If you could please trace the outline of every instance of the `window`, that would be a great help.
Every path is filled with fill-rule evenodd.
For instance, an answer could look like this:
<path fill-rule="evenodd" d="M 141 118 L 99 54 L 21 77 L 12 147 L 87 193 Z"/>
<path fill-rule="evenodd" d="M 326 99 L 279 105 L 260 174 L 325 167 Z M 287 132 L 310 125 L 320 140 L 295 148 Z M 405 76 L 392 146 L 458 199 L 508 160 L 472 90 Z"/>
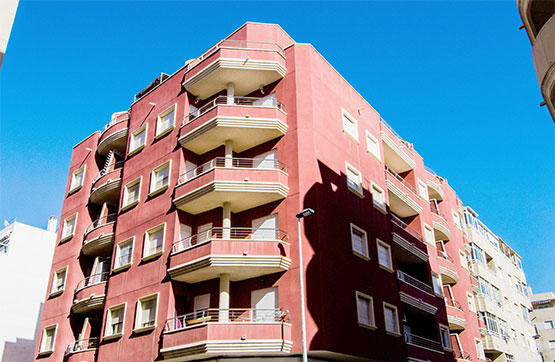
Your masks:
<path fill-rule="evenodd" d="M 116 246 L 116 255 L 114 265 L 114 270 L 119 270 L 132 264 L 132 256 L 134 240 L 134 237 L 121 242 Z"/>
<path fill-rule="evenodd" d="M 140 198 L 141 183 L 142 177 L 141 177 L 132 181 L 126 185 L 125 184 L 122 206 L 122 210 L 129 208 L 135 205 L 139 202 Z"/>
<path fill-rule="evenodd" d="M 400 332 L 398 320 L 398 314 L 397 307 L 388 303 L 384 302 L 383 303 L 384 316 L 385 324 L 385 328 L 386 332 L 391 333 L 396 335 L 400 335 Z"/>
<path fill-rule="evenodd" d="M 451 344 L 451 341 L 448 327 L 440 324 L 439 327 L 441 342 L 444 349 L 452 350 Z"/>
<path fill-rule="evenodd" d="M 112 337 L 121 336 L 123 333 L 124 321 L 125 317 L 125 313 L 126 303 L 120 305 L 109 308 L 107 315 L 106 328 L 105 333 L 105 337 Z"/>
<path fill-rule="evenodd" d="M 555 340 L 550 340 L 549 343 L 549 348 L 551 349 L 555 349 Z"/>
<path fill-rule="evenodd" d="M 433 229 L 428 225 L 425 222 L 424 224 L 424 235 L 426 242 L 430 243 L 431 245 L 435 246 L 435 237 Z"/>
<path fill-rule="evenodd" d="M 358 143 L 358 136 L 357 123 L 356 119 L 344 110 L 342 110 L 342 114 L 343 130 L 345 133 L 351 137 Z"/>
<path fill-rule="evenodd" d="M 347 185 L 350 190 L 354 191 L 357 195 L 362 196 L 362 177 L 360 171 L 359 171 L 348 163 L 346 163 L 346 167 Z"/>
<path fill-rule="evenodd" d="M 358 321 L 358 325 L 365 327 L 370 327 L 375 328 L 374 312 L 373 303 L 373 299 L 372 297 L 357 291 L 356 294 L 357 305 Z"/>
<path fill-rule="evenodd" d="M 378 258 L 379 265 L 389 271 L 393 271 L 392 259 L 391 254 L 391 248 L 389 245 L 378 239 L 376 239 L 377 244 Z"/>
<path fill-rule="evenodd" d="M 171 161 L 168 161 L 154 169 L 151 176 L 150 195 L 152 195 L 167 188 L 169 184 L 170 173 Z"/>
<path fill-rule="evenodd" d="M 381 161 L 379 142 L 377 138 L 372 135 L 369 131 L 366 131 L 367 151 L 379 161 Z"/>
<path fill-rule="evenodd" d="M 452 210 L 452 214 L 454 226 L 460 229 L 461 227 L 460 218 L 458 213 L 454 210 Z"/>
<path fill-rule="evenodd" d="M 42 354 L 50 353 L 54 351 L 55 339 L 56 337 L 57 325 L 53 325 L 44 328 L 40 347 L 39 353 Z"/>
<path fill-rule="evenodd" d="M 514 362 L 514 356 L 509 354 L 505 354 L 505 361 L 508 362 Z"/>
<path fill-rule="evenodd" d="M 70 187 L 69 193 L 75 192 L 81 188 L 83 184 L 85 172 L 85 167 L 87 166 L 84 166 L 73 172 Z"/>
<path fill-rule="evenodd" d="M 165 224 L 163 224 L 149 230 L 145 234 L 144 247 L 143 256 L 143 260 L 149 258 L 155 257 L 162 253 L 163 249 L 164 240 L 165 232 Z"/>
<path fill-rule="evenodd" d="M 554 329 L 553 321 L 545 321 L 544 324 L 544 329 Z"/>
<path fill-rule="evenodd" d="M 366 232 L 358 227 L 350 223 L 351 234 L 352 248 L 354 254 L 361 257 L 366 260 L 369 260 L 368 252 L 367 237 Z"/>
<path fill-rule="evenodd" d="M 52 296 L 60 294 L 64 291 L 67 272 L 67 266 L 65 267 L 60 269 L 55 272 L 53 278 L 50 295 Z"/>
<path fill-rule="evenodd" d="M 155 138 L 161 137 L 168 133 L 173 129 L 175 122 L 175 105 L 172 105 L 170 108 L 163 112 L 158 116 L 156 128 L 156 134 Z"/>
<path fill-rule="evenodd" d="M 64 222 L 61 239 L 60 241 L 65 241 L 71 238 L 74 234 L 77 216 L 77 213 L 69 217 L 64 220 Z"/>
<path fill-rule="evenodd" d="M 522 316 L 524 320 L 528 321 L 528 311 L 526 307 L 522 305 L 521 306 Z"/>
<path fill-rule="evenodd" d="M 372 182 L 371 185 L 372 196 L 372 200 L 374 207 L 375 207 L 383 213 L 387 212 L 386 211 L 385 194 L 383 189 L 377 185 Z"/>
<path fill-rule="evenodd" d="M 472 243 L 471 244 L 471 259 L 474 260 L 475 260 L 483 264 L 485 263 L 484 261 L 484 257 L 482 249 L 477 246 L 476 244 Z"/>
<path fill-rule="evenodd" d="M 423 198 L 424 200 L 429 201 L 428 189 L 427 186 L 422 180 L 418 179 L 418 192 L 419 196 Z"/>
<path fill-rule="evenodd" d="M 158 294 L 157 294 L 146 297 L 140 298 L 137 303 L 137 309 L 135 327 L 135 331 L 140 330 L 150 329 L 156 327 L 157 302 Z"/>
<path fill-rule="evenodd" d="M 466 269 L 468 269 L 468 265 L 466 256 L 465 252 L 459 249 L 459 255 L 461 266 L 462 267 Z"/>
<path fill-rule="evenodd" d="M 432 277 L 434 293 L 437 295 L 441 296 L 443 295 L 442 284 L 440 278 L 441 277 L 437 274 L 432 272 Z"/>
<path fill-rule="evenodd" d="M 469 311 L 474 312 L 476 312 L 476 308 L 474 298 L 472 294 L 467 292 L 466 295 L 467 295 L 468 305 Z"/>
<path fill-rule="evenodd" d="M 132 133 L 130 140 L 130 144 L 128 154 L 130 155 L 134 154 L 138 152 L 144 148 L 146 143 L 146 137 L 148 124 L 146 124 L 141 127 Z"/>
<path fill-rule="evenodd" d="M 476 350 L 478 358 L 483 359 L 485 359 L 485 354 L 483 349 L 482 342 L 480 339 L 476 339 L 475 337 L 475 342 Z"/>
<path fill-rule="evenodd" d="M 490 332 L 495 333 L 493 334 L 498 335 L 499 331 L 496 318 L 494 315 L 488 312 L 481 312 L 483 320 L 484 320 L 486 327 L 486 329 Z"/>

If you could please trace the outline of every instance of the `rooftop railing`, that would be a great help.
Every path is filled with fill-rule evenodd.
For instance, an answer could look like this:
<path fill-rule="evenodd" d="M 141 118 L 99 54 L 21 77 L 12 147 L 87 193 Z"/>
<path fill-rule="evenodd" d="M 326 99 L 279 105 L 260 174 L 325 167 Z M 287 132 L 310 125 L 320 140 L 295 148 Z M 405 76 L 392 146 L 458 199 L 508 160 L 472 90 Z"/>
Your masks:
<path fill-rule="evenodd" d="M 117 218 L 117 213 L 112 213 L 114 214 L 109 214 L 98 219 L 92 222 L 87 228 L 85 232 L 85 236 L 86 235 L 95 229 L 102 226 L 115 222 Z"/>
<path fill-rule="evenodd" d="M 441 344 L 439 342 L 413 334 L 404 332 L 405 337 L 405 341 L 406 343 L 432 350 L 438 352 L 443 352 L 443 348 Z"/>
<path fill-rule="evenodd" d="M 399 270 L 397 272 L 399 280 L 404 282 L 416 288 L 429 294 L 433 294 L 433 290 L 431 286 L 405 273 Z"/>
<path fill-rule="evenodd" d="M 272 169 L 287 172 L 286 165 L 282 162 L 274 159 L 256 158 L 235 158 L 217 157 L 197 167 L 186 172 L 179 177 L 177 185 L 180 185 L 188 181 L 212 170 L 216 168 L 231 168 L 254 169 Z"/>
<path fill-rule="evenodd" d="M 168 332 L 187 328 L 188 327 L 205 323 L 289 323 L 289 314 L 288 310 L 276 309 L 236 308 L 228 309 L 207 308 L 183 315 L 174 317 L 166 320 L 164 331 Z"/>
<path fill-rule="evenodd" d="M 238 97 L 218 96 L 213 100 L 202 106 L 196 110 L 188 114 L 183 121 L 183 125 L 193 122 L 197 118 L 214 108 L 221 105 L 226 106 L 256 107 L 276 108 L 285 112 L 285 108 L 284 104 L 273 97 Z"/>
<path fill-rule="evenodd" d="M 424 240 L 422 234 L 421 234 L 413 228 L 411 227 L 395 215 L 391 214 L 391 218 L 392 216 L 391 222 L 404 230 L 423 243 L 424 243 Z"/>
<path fill-rule="evenodd" d="M 124 163 L 124 161 L 119 161 L 112 164 L 108 167 L 104 168 L 101 170 L 93 181 L 93 185 L 101 178 L 105 175 L 111 172 L 122 168 Z"/>
<path fill-rule="evenodd" d="M 94 274 L 89 276 L 82 280 L 78 283 L 75 289 L 75 293 L 76 293 L 81 290 L 90 286 L 106 282 L 108 279 L 109 274 L 108 272 L 104 272 L 102 273 Z"/>
<path fill-rule="evenodd" d="M 252 240 L 253 242 L 262 241 L 274 241 L 279 240 L 287 243 L 288 237 L 288 233 L 276 228 L 260 228 L 238 227 L 224 228 L 226 227 L 214 227 L 191 236 L 174 242 L 172 246 L 172 253 L 177 253 L 211 241 L 215 239 L 232 240 Z"/>
<path fill-rule="evenodd" d="M 98 348 L 99 341 L 99 337 L 92 337 L 94 338 L 76 340 L 67 347 L 65 351 L 65 355 L 67 355 L 80 352 L 86 350 L 94 349 Z"/>

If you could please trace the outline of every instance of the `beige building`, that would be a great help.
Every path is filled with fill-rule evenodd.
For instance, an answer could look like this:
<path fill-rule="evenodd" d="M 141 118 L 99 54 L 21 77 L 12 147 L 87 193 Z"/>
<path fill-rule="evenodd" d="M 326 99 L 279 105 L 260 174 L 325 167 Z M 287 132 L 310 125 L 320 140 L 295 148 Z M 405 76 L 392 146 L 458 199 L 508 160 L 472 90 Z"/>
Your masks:
<path fill-rule="evenodd" d="M 1 66 L 4 55 L 5 54 L 12 27 L 16 12 L 18 6 L 19 0 L 2 0 L 0 3 L 0 66 Z"/>
<path fill-rule="evenodd" d="M 555 1 L 551 0 L 517 0 L 520 15 L 533 47 L 532 55 L 541 91 L 552 117 L 555 121 Z"/>
<path fill-rule="evenodd" d="M 551 362 L 555 361 L 555 330 L 554 326 L 555 320 L 555 295 L 553 292 L 535 294 L 531 297 L 534 310 L 532 311 L 531 316 L 533 322 L 536 329 L 537 335 L 536 343 L 543 361 L 547 362 Z"/>
<path fill-rule="evenodd" d="M 535 332 L 529 314 L 532 309 L 530 298 L 530 289 L 527 284 L 520 256 L 500 238 L 493 233 L 478 219 L 478 215 L 469 206 L 464 209 L 465 229 L 465 236 L 470 241 L 469 265 L 472 276 L 476 281 L 473 287 L 474 301 L 470 300 L 480 319 L 482 339 L 475 341 L 479 351 L 483 350 L 482 358 L 497 362 L 506 362 L 525 361 L 536 362 L 540 360 L 534 339 Z"/>

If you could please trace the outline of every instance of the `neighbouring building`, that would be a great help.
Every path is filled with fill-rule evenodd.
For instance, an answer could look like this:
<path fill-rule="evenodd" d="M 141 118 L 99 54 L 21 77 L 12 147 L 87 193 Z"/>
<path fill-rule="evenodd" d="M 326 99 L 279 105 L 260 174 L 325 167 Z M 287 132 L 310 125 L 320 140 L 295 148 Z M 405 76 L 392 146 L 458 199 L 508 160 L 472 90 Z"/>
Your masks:
<path fill-rule="evenodd" d="M 93 133 L 73 148 L 58 238 L 35 357 L 37 361 L 178 361 L 223 358 L 299 360 L 301 352 L 301 307 L 299 291 L 299 271 L 305 275 L 309 358 L 313 360 L 367 359 L 401 361 L 486 361 L 475 295 L 479 284 L 467 264 L 471 249 L 465 206 L 447 182 L 428 168 L 411 143 L 404 141 L 310 44 L 296 43 L 276 24 L 247 23 L 169 76 L 163 73 L 137 95 L 129 110 L 116 113 L 102 131 Z M 317 212 L 302 221 L 302 235 L 299 241 L 296 214 L 309 206 Z M 503 253 L 485 251 L 504 264 Z M 509 271 L 525 284 L 522 270 Z M 299 265 L 299 242 L 303 248 L 303 264 Z M 520 304 L 530 306 L 523 295 Z M 526 333 L 526 322 L 518 330 Z"/>
<path fill-rule="evenodd" d="M 49 272 L 55 247 L 57 219 L 51 216 L 46 230 L 38 228 L 15 221 L 9 222 L 4 222 L 4 227 L 0 231 L 0 274 L 3 278 L 0 290 L 0 344 L 0 362 L 27 362 L 33 360 L 39 325 L 44 299 L 44 295 L 49 279 Z"/>
<path fill-rule="evenodd" d="M 12 27 L 18 6 L 19 0 L 3 0 L 0 4 L 0 67 L 5 54 L 9 39 Z"/>
<path fill-rule="evenodd" d="M 528 36 L 532 44 L 532 55 L 541 92 L 552 117 L 555 122 L 555 1 L 551 0 L 517 0 L 519 12 Z"/>
<path fill-rule="evenodd" d="M 531 318 L 534 324 L 536 331 L 536 343 L 543 362 L 551 362 L 555 361 L 555 330 L 554 326 L 555 320 L 555 295 L 552 291 L 547 293 L 540 293 L 532 295 L 532 302 L 533 310 L 531 314 Z"/>

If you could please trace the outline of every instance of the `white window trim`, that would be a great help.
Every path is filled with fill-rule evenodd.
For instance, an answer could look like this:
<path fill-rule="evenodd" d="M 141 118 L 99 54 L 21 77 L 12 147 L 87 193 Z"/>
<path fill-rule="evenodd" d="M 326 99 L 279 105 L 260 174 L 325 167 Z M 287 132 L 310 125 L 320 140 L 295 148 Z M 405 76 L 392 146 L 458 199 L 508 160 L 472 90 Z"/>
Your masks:
<path fill-rule="evenodd" d="M 434 244 L 436 243 L 435 238 L 435 233 L 433 227 L 424 222 L 423 221 L 424 236 L 425 242 L 430 245 L 434 247 L 432 248 L 436 248 L 438 247 Z M 433 241 L 429 241 L 426 235 L 426 229 L 428 229 L 428 231 L 431 231 L 431 235 L 432 235 L 434 239 Z"/>
<path fill-rule="evenodd" d="M 165 245 L 166 229 L 166 222 L 161 224 L 147 230 L 144 235 L 143 246 L 143 252 L 142 261 L 146 261 L 157 257 L 163 254 Z M 160 230 L 158 229 L 163 229 L 161 251 L 148 255 L 146 255 L 147 245 L 147 240 L 149 232 L 154 232 Z"/>
<path fill-rule="evenodd" d="M 440 323 L 439 325 L 440 333 L 440 342 L 444 350 L 449 351 L 453 351 L 453 349 L 449 327 L 445 325 Z M 443 345 L 443 342 L 441 336 L 441 331 L 442 329 L 446 331 L 447 335 L 447 342 L 449 346 L 447 346 Z"/>
<path fill-rule="evenodd" d="M 125 322 L 126 314 L 127 302 L 123 302 L 125 303 L 118 304 L 108 308 L 106 316 L 105 329 L 103 339 L 106 340 L 122 337 L 125 331 Z M 108 334 L 108 333 L 111 328 L 111 320 L 112 318 L 111 313 L 113 310 L 117 310 L 118 309 L 123 309 L 122 325 L 122 329 L 120 333 L 112 334 Z"/>
<path fill-rule="evenodd" d="M 382 162 L 381 155 L 381 150 L 380 145 L 381 143 L 370 131 L 366 130 L 367 151 L 368 153 L 381 163 Z M 377 149 L 377 155 L 372 152 L 369 146 L 369 142 L 372 142 L 370 141 L 374 141 L 376 145 Z"/>
<path fill-rule="evenodd" d="M 353 254 L 363 259 L 363 260 L 370 261 L 368 245 L 367 232 L 361 228 L 357 226 L 352 223 L 350 223 L 350 227 L 351 245 Z M 357 251 L 355 251 L 353 241 L 353 229 L 357 230 L 363 234 L 363 241 L 365 244 L 366 255 L 362 254 Z"/>
<path fill-rule="evenodd" d="M 419 178 L 417 178 L 417 183 L 419 186 L 417 192 L 418 190 L 418 196 L 424 200 L 428 202 L 430 201 L 429 197 L 428 188 L 427 184 Z M 425 195 L 421 195 L 420 192 L 420 186 L 423 186 L 425 191 Z"/>
<path fill-rule="evenodd" d="M 341 121 L 343 132 L 351 138 L 358 144 L 359 143 L 358 134 L 358 123 L 356 119 L 344 109 L 342 107 L 342 112 Z M 354 125 L 354 130 L 355 134 L 354 135 L 345 129 L 343 122 L 343 117 L 345 117 L 351 121 Z"/>
<path fill-rule="evenodd" d="M 157 321 L 159 305 L 159 293 L 153 294 L 138 298 L 136 305 L 136 315 L 133 332 L 136 333 L 154 329 L 157 327 Z M 152 299 L 156 299 L 156 306 L 154 324 L 151 326 L 142 327 L 138 327 L 139 323 L 141 323 L 140 317 L 142 309 L 141 304 L 142 302 L 151 300 Z"/>
<path fill-rule="evenodd" d="M 386 195 L 384 189 L 372 181 L 371 180 L 371 185 L 372 203 L 374 207 L 382 213 L 385 214 L 387 213 L 387 208 Z M 383 206 L 378 205 L 375 201 L 374 192 L 374 190 L 380 192 L 383 198 Z"/>
<path fill-rule="evenodd" d="M 53 297 L 62 294 L 65 290 L 65 288 L 67 280 L 68 270 L 68 265 L 56 270 L 53 274 L 52 280 L 49 297 Z M 58 290 L 53 290 L 56 282 L 58 273 L 62 271 L 65 271 L 62 289 Z"/>
<path fill-rule="evenodd" d="M 61 236 L 60 243 L 64 242 L 72 238 L 75 234 L 75 230 L 77 226 L 78 213 L 77 212 L 64 219 L 61 233 L 62 232 Z M 65 235 L 64 236 L 65 232 L 66 225 L 68 220 L 72 220 L 70 219 L 74 219 L 74 224 L 73 229 L 71 234 Z"/>
<path fill-rule="evenodd" d="M 362 180 L 363 182 L 362 174 L 359 170 L 347 162 L 345 162 L 346 176 L 347 184 L 347 188 L 351 191 L 358 196 L 362 198 L 364 197 L 363 193 L 363 189 Z M 356 189 L 352 188 L 349 184 L 349 178 L 348 174 L 349 168 L 353 173 L 357 174 L 358 180 L 358 188 Z"/>
<path fill-rule="evenodd" d="M 386 333 L 387 334 L 398 337 L 401 336 L 399 320 L 398 308 L 395 305 L 388 303 L 384 301 L 382 306 L 383 310 L 384 318 L 384 329 Z M 387 330 L 387 325 L 385 319 L 385 313 L 386 307 L 393 309 L 394 309 L 395 313 L 395 324 L 396 330 L 394 331 Z"/>
<path fill-rule="evenodd" d="M 86 172 L 86 165 L 84 165 L 72 173 L 72 176 L 70 184 L 70 189 L 68 193 L 69 194 L 73 193 L 81 189 L 84 183 L 85 176 Z M 78 185 L 72 186 L 74 182 L 75 178 L 79 173 L 82 173 L 82 179 L 80 184 Z"/>
<path fill-rule="evenodd" d="M 117 272 L 127 268 L 132 267 L 131 266 L 133 262 L 133 256 L 135 248 L 135 236 L 132 237 L 127 239 L 120 242 L 116 245 L 116 253 L 114 263 L 113 272 Z M 128 264 L 115 266 L 118 261 L 120 257 L 120 251 L 121 253 L 120 245 L 124 244 L 125 243 L 131 243 L 131 256 L 130 261 Z"/>
<path fill-rule="evenodd" d="M 432 289 L 435 295 L 442 298 L 444 297 L 443 286 L 441 274 L 438 274 L 434 272 L 432 272 Z M 435 290 L 434 279 L 434 277 L 437 277 L 438 283 L 439 292 Z"/>
<path fill-rule="evenodd" d="M 142 176 L 139 177 L 131 181 L 125 185 L 123 190 L 122 205 L 120 211 L 123 211 L 128 209 L 136 205 L 140 202 L 142 187 Z M 127 196 L 128 190 L 128 188 L 133 186 L 138 183 L 139 185 L 139 189 L 138 196 L 137 200 L 127 204 L 125 204 Z"/>
<path fill-rule="evenodd" d="M 394 272 L 393 265 L 392 253 L 390 245 L 377 238 L 376 239 L 376 244 L 378 260 L 379 267 L 389 272 Z M 379 247 L 380 245 L 388 250 L 388 254 L 389 262 L 390 266 L 388 266 L 381 264 L 379 256 Z"/>
<path fill-rule="evenodd" d="M 467 255 L 466 254 L 463 250 L 459 249 L 458 248 L 459 254 L 459 258 L 461 263 L 461 267 L 467 270 L 469 270 L 467 259 Z M 463 262 L 464 260 L 464 264 Z"/>
<path fill-rule="evenodd" d="M 473 301 L 471 302 L 473 303 L 468 303 L 469 305 L 469 311 L 475 313 L 477 312 L 476 303 L 475 299 L 473 294 L 469 292 L 466 292 L 467 300 L 469 301 Z M 472 305 L 472 307 L 471 309 L 470 304 Z"/>
<path fill-rule="evenodd" d="M 129 142 L 129 149 L 127 155 L 131 156 L 141 151 L 146 146 L 148 133 L 148 123 L 145 123 L 145 124 L 137 129 L 133 132 L 132 133 Z M 131 149 L 133 138 L 134 137 L 144 131 L 145 133 L 145 140 L 143 144 L 133 149 Z"/>
<path fill-rule="evenodd" d="M 175 123 L 177 116 L 176 111 L 177 113 L 177 109 L 176 104 L 173 104 L 165 110 L 158 115 L 157 118 L 155 130 L 155 135 L 154 139 L 156 140 L 166 135 L 172 131 L 175 127 Z M 160 132 L 158 132 L 158 125 L 160 121 L 161 118 L 172 112 L 173 111 L 174 112 L 174 116 L 173 118 L 172 125 L 166 129 Z"/>
<path fill-rule="evenodd" d="M 151 175 L 149 196 L 153 196 L 160 193 L 169 188 L 169 186 L 171 182 L 171 171 L 172 161 L 171 159 L 158 166 L 151 171 Z M 168 170 L 168 180 L 167 184 L 157 189 L 153 189 L 154 181 L 155 177 L 155 173 L 160 171 L 166 168 L 167 166 Z"/>
<path fill-rule="evenodd" d="M 356 291 L 355 295 L 356 297 L 355 301 L 356 301 L 357 318 L 357 322 L 360 327 L 371 329 L 373 330 L 376 329 L 375 316 L 373 297 L 361 292 L 357 291 Z M 370 300 L 369 301 L 369 303 L 371 311 L 370 315 L 371 317 L 371 324 L 362 323 L 359 319 L 359 307 L 358 303 L 359 297 Z"/>
<path fill-rule="evenodd" d="M 50 354 L 54 352 L 55 348 L 57 333 L 58 324 L 56 323 L 57 324 L 50 325 L 43 328 L 43 331 L 40 345 L 39 350 L 39 356 Z M 54 335 L 52 340 L 52 344 L 51 348 L 47 350 L 43 350 L 44 346 L 43 344 L 47 329 L 51 329 L 53 328 L 54 330 Z"/>
<path fill-rule="evenodd" d="M 485 352 L 484 352 L 482 340 L 477 338 L 474 338 L 477 355 L 479 359 L 485 359 Z M 480 350 L 478 350 L 478 345 L 480 346 Z M 479 343 L 476 343 L 477 342 Z"/>

